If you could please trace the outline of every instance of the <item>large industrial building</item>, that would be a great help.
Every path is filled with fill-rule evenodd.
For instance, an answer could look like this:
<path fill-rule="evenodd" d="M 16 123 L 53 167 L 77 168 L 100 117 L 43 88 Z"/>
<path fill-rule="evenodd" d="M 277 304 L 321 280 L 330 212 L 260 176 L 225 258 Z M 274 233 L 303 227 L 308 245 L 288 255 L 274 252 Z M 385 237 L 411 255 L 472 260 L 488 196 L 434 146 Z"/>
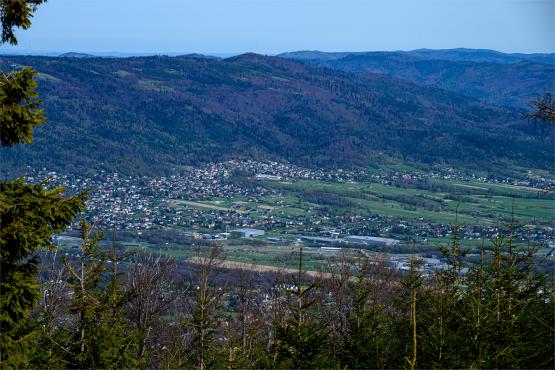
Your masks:
<path fill-rule="evenodd" d="M 265 231 L 264 230 L 248 228 L 243 228 L 239 229 L 236 229 L 231 231 L 231 236 L 234 238 L 250 238 L 264 235 Z"/>
<path fill-rule="evenodd" d="M 341 239 L 325 237 L 308 236 L 300 235 L 296 235 L 297 238 L 303 241 L 308 243 L 321 244 L 335 244 L 344 242 Z"/>
<path fill-rule="evenodd" d="M 263 180 L 272 180 L 277 181 L 282 179 L 282 177 L 281 176 L 265 174 L 257 174 L 256 177 L 256 179 Z"/>
<path fill-rule="evenodd" d="M 366 245 L 379 246 L 393 247 L 399 244 L 400 242 L 399 240 L 386 238 L 367 236 L 359 236 L 353 235 L 345 238 L 344 240 L 349 243 L 356 244 Z"/>

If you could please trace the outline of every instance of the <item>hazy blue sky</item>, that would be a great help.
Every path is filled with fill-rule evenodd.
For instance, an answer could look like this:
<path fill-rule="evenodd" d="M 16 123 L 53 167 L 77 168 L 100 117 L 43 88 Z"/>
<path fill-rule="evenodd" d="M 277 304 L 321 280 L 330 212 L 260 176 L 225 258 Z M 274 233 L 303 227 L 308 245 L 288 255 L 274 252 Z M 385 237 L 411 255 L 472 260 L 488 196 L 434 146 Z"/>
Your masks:
<path fill-rule="evenodd" d="M 419 48 L 486 48 L 509 52 L 555 52 L 555 0 L 279 0 L 50 0 L 39 7 L 30 30 L 18 32 L 20 44 L 17 48 L 21 51 L 86 51 L 151 52 L 159 53 L 172 52 L 233 53 L 250 51 L 269 54 L 302 49 L 316 49 L 329 51 L 404 50 Z M 14 51 L 4 45 L 0 50 Z"/>

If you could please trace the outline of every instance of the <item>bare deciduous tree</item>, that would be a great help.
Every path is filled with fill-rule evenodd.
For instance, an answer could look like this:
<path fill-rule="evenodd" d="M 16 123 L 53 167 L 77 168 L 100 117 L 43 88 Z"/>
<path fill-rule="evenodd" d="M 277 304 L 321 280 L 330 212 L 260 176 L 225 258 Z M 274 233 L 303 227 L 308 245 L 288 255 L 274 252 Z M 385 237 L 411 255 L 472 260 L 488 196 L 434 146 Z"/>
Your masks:
<path fill-rule="evenodd" d="M 555 127 L 555 102 L 553 99 L 552 95 L 548 93 L 543 98 L 534 100 L 531 103 L 531 107 L 535 110 L 532 112 L 527 114 L 526 117 L 534 122 L 541 121 L 549 123 Z"/>
<path fill-rule="evenodd" d="M 136 257 L 132 266 L 127 273 L 127 283 L 133 298 L 128 305 L 128 311 L 130 316 L 130 320 L 142 334 L 142 341 L 139 352 L 139 356 L 144 356 L 150 337 L 153 326 L 160 318 L 168 310 L 175 299 L 177 294 L 172 276 L 172 271 L 175 265 L 174 261 L 159 254 L 141 254 Z"/>

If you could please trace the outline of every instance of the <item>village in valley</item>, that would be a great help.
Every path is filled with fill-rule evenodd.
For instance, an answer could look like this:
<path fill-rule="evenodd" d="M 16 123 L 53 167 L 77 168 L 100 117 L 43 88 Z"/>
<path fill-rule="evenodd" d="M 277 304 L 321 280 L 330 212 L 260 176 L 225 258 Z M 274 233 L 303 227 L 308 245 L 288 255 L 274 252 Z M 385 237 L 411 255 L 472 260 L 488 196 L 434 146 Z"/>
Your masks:
<path fill-rule="evenodd" d="M 313 170 L 283 163 L 248 161 L 230 161 L 191 168 L 177 175 L 153 177 L 125 175 L 101 171 L 84 177 L 43 170 L 29 170 L 26 177 L 29 182 L 47 181 L 48 186 L 63 185 L 68 193 L 90 192 L 85 217 L 98 228 L 116 231 L 127 247 L 164 251 L 176 257 L 191 257 L 193 245 L 216 243 L 229 249 L 228 258 L 248 263 L 273 265 L 275 259 L 304 244 L 319 261 L 342 252 L 357 253 L 361 250 L 388 254 L 392 266 L 406 270 L 409 255 L 415 252 L 428 259 L 425 265 L 431 270 L 443 267 L 437 246 L 450 243 L 455 233 L 461 244 L 476 252 L 481 244 L 507 230 L 512 219 L 515 240 L 536 245 L 541 256 L 551 258 L 555 246 L 552 225 L 555 218 L 553 202 L 554 181 L 529 173 L 522 179 L 492 178 L 446 168 L 436 172 L 424 172 L 410 168 L 354 170 Z M 74 227 L 56 239 L 60 245 L 74 246 L 77 241 L 77 220 Z"/>

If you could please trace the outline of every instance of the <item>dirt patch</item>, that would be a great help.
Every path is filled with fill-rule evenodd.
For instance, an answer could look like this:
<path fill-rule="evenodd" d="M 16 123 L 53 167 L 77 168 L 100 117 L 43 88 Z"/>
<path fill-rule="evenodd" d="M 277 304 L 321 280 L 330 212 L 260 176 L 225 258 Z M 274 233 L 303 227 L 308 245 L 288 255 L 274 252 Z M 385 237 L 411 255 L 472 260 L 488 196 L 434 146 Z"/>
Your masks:
<path fill-rule="evenodd" d="M 262 209 L 267 210 L 273 210 L 275 207 L 267 205 L 260 205 L 256 207 Z"/>
<path fill-rule="evenodd" d="M 524 190 L 538 192 L 545 191 L 542 189 L 534 188 L 530 187 L 514 185 L 506 184 L 495 184 L 492 186 L 495 186 L 512 189 Z"/>
<path fill-rule="evenodd" d="M 453 184 L 456 186 L 470 188 L 484 190 L 488 190 L 488 188 L 476 186 L 469 185 L 463 184 Z"/>
<path fill-rule="evenodd" d="M 225 207 L 217 206 L 212 204 L 208 204 L 199 202 L 189 201 L 179 200 L 175 200 L 177 201 L 173 201 L 177 204 L 184 204 L 196 207 L 204 208 L 222 211 L 226 211 L 224 212 L 230 211 L 230 209 Z"/>
<path fill-rule="evenodd" d="M 275 272 L 279 273 L 288 274 L 298 273 L 297 269 L 288 268 L 284 268 L 276 266 L 260 265 L 239 262 L 231 261 L 221 261 L 218 265 L 223 268 L 230 269 L 242 269 L 259 272 Z M 192 257 L 188 260 L 192 263 L 197 264 L 201 263 L 201 258 L 197 257 Z M 322 274 L 318 272 L 312 271 L 306 271 L 306 274 L 314 277 L 318 276 L 322 276 Z M 325 273 L 324 276 L 329 278 L 332 274 Z"/>

